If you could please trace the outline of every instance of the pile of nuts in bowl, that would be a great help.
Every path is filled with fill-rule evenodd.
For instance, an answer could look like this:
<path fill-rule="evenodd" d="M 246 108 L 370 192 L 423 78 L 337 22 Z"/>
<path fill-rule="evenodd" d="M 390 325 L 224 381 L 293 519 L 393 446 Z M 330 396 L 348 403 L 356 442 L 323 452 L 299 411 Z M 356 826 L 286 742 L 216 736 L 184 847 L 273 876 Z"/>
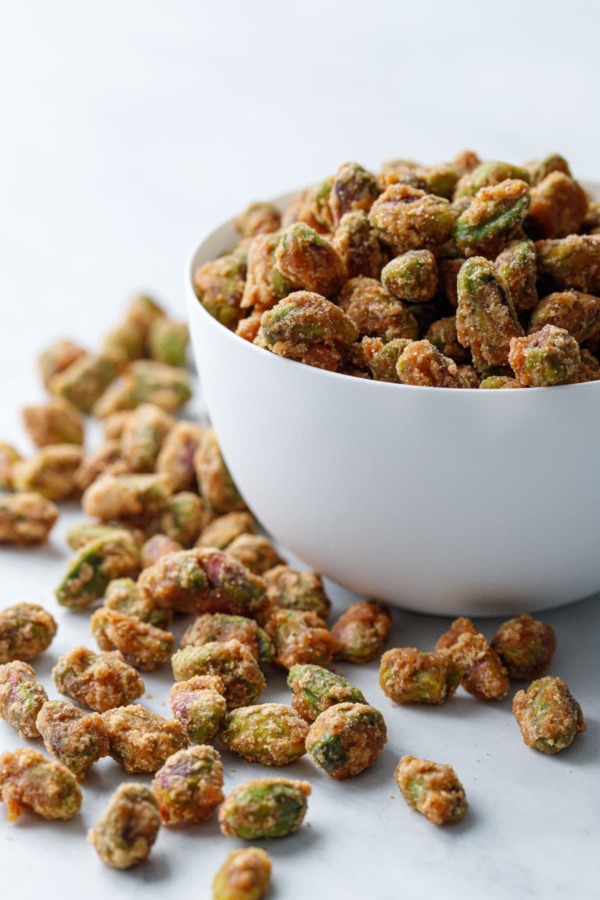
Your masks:
<path fill-rule="evenodd" d="M 123 870 L 147 859 L 161 828 L 197 824 L 217 815 L 222 835 L 253 841 L 290 835 L 302 825 L 312 787 L 307 781 L 268 776 L 249 779 L 223 796 L 223 763 L 214 743 L 254 765 L 278 768 L 307 757 L 321 774 L 339 781 L 356 776 L 377 762 L 388 737 L 384 716 L 354 684 L 332 670 L 337 660 L 362 665 L 378 661 L 381 691 L 396 704 L 440 704 L 450 699 L 460 685 L 481 701 L 503 700 L 513 678 L 532 682 L 514 697 L 513 709 L 525 743 L 543 753 L 563 751 L 585 727 L 580 707 L 561 678 L 546 675 L 557 642 L 552 627 L 524 614 L 503 624 L 490 644 L 468 618 L 457 619 L 429 653 L 408 646 L 384 650 L 393 622 L 388 607 L 367 598 L 353 602 L 329 628 L 331 605 L 319 574 L 292 569 L 263 534 L 239 493 L 223 459 L 213 430 L 174 416 L 192 394 L 185 362 L 187 332 L 148 297 L 138 297 L 98 354 L 62 339 L 41 354 L 40 369 L 51 398 L 22 410 L 24 426 L 39 451 L 26 459 L 10 444 L 0 444 L 0 543 L 32 548 L 45 542 L 59 514 L 58 502 L 78 499 L 89 518 L 69 530 L 67 540 L 74 553 L 54 594 L 66 614 L 92 613 L 82 619 L 82 643 L 56 659 L 52 672 L 55 689 L 63 699 L 50 699 L 30 662 L 49 649 L 58 629 L 55 619 L 44 607 L 23 601 L 0 611 L 0 717 L 27 742 L 42 740 L 49 757 L 31 745 L 0 755 L 0 796 L 10 821 L 30 812 L 49 820 L 70 820 L 81 808 L 86 775 L 100 758 L 109 756 L 136 782 L 123 781 L 87 838 L 107 865 Z M 452 766 L 404 755 L 393 774 L 406 803 L 437 825 L 459 823 L 469 809 L 464 789 Z M 272 865 L 264 849 L 251 847 L 230 853 L 213 880 L 213 900 L 260 900 L 268 889 Z M 142 674 L 171 665 L 168 719 L 136 703 L 146 690 Z M 259 703 L 272 667 L 286 670 L 291 704 Z M 106 440 L 94 450 L 83 450 L 87 412 L 101 420 Z M 177 650 L 171 624 L 181 616 L 192 617 Z M 88 647 L 90 631 L 98 647 Z"/>
<path fill-rule="evenodd" d="M 279 356 L 330 371 L 386 382 L 429 387 L 507 389 L 582 383 L 600 379 L 600 207 L 573 177 L 567 161 L 558 154 L 521 166 L 498 161 L 482 162 L 474 152 L 463 151 L 452 162 L 427 166 L 403 159 L 391 159 L 375 174 L 356 163 L 346 163 L 322 183 L 295 196 L 283 213 L 272 203 L 254 203 L 234 221 L 241 240 L 223 256 L 196 269 L 193 286 L 201 303 L 210 314 L 243 338 Z"/>

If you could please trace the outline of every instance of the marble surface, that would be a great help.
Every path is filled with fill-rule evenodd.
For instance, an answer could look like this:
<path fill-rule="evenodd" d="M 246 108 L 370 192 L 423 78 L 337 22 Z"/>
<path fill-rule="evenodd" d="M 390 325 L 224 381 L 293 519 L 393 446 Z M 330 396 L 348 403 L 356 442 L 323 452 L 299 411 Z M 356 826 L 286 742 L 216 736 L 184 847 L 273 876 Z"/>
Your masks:
<path fill-rule="evenodd" d="M 475 7 L 466 0 L 445 7 L 431 0 L 415 4 L 378 0 L 367 4 L 306 1 L 297 9 L 267 0 L 213 4 L 176 0 L 107 0 L 103 5 L 24 0 L 4 6 L 0 43 L 1 110 L 0 123 L 0 437 L 29 447 L 19 425 L 18 406 L 41 396 L 31 360 L 48 339 L 64 332 L 92 345 L 115 320 L 128 293 L 146 287 L 183 315 L 183 269 L 186 256 L 207 230 L 251 200 L 318 179 L 352 157 L 372 166 L 387 156 L 404 155 L 434 161 L 471 145 L 488 157 L 527 159 L 554 149 L 566 154 L 582 176 L 597 177 L 598 117 L 594 114 L 600 81 L 596 42 L 600 10 L 591 2 L 504 2 L 501 7 Z M 390 740 L 377 766 L 346 784 L 331 782 L 304 760 L 282 773 L 309 778 L 314 788 L 306 824 L 295 837 L 268 844 L 274 863 L 273 900 L 428 898 L 592 898 L 598 896 L 598 737 L 597 639 L 600 605 L 593 599 L 545 615 L 558 631 L 559 647 L 551 670 L 565 679 L 582 704 L 589 729 L 568 751 L 550 759 L 524 747 L 507 701 L 485 705 L 462 693 L 441 709 L 396 708 L 380 693 L 375 667 L 340 667 L 386 715 Z M 212 874 L 236 841 L 222 839 L 214 822 L 191 830 L 162 832 L 150 863 L 126 874 L 105 869 L 83 839 L 123 775 L 112 761 L 103 761 L 86 781 L 83 813 L 68 824 L 46 823 L 28 817 L 11 827 L 0 818 L 0 867 L 3 893 L 29 898 L 209 898 Z M 45 603 L 61 624 L 56 641 L 36 667 L 50 690 L 50 668 L 58 655 L 89 636 L 87 617 L 57 609 L 52 595 L 68 557 L 63 534 L 78 512 L 67 509 L 43 553 L 0 549 L 0 607 L 21 600 Z M 393 781 L 393 768 L 404 752 L 453 763 L 463 781 L 472 807 L 463 825 L 439 830 L 404 806 Z M 447 620 L 396 613 L 392 644 L 431 648 Z M 164 713 L 169 680 L 168 670 L 147 678 L 149 708 Z M 258 771 L 225 756 L 227 790 Z M 288 698 L 283 676 L 274 675 L 265 699 Z M 0 722 L 0 749 L 20 744 L 13 732 Z M 338 609 L 350 595 L 330 585 Z M 497 623 L 489 620 L 481 625 L 490 637 Z"/>

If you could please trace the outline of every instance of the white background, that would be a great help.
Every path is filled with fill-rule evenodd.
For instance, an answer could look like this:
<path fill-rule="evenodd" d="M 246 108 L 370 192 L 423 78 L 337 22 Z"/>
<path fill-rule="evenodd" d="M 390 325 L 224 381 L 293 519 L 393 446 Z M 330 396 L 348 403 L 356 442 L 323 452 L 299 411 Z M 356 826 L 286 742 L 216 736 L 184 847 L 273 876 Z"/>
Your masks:
<path fill-rule="evenodd" d="M 0 392 L 2 436 L 22 441 L 16 408 L 39 392 L 31 370 L 33 356 L 51 337 L 66 333 L 91 344 L 115 321 L 127 296 L 140 287 L 152 291 L 182 315 L 185 257 L 208 230 L 252 200 L 320 179 L 349 158 L 374 166 L 388 156 L 408 156 L 434 163 L 470 146 L 486 157 L 523 161 L 556 150 L 566 155 L 579 175 L 598 178 L 600 68 L 598 53 L 599 4 L 592 2 L 383 2 L 223 2 L 105 0 L 101 3 L 61 0 L 0 0 Z M 590 722 L 589 733 L 558 759 L 545 759 L 522 746 L 507 703 L 491 708 L 461 696 L 441 710 L 393 710 L 378 691 L 374 670 L 361 670 L 355 678 L 388 718 L 390 741 L 381 764 L 359 780 L 337 786 L 314 774 L 307 761 L 292 768 L 315 783 L 309 827 L 295 838 L 271 845 L 276 871 L 274 899 L 445 897 L 596 897 L 600 875 L 591 845 L 597 841 L 598 817 L 590 776 L 598 770 L 598 731 L 591 707 L 597 684 L 593 635 L 599 624 L 598 606 L 591 601 L 547 616 L 560 630 L 556 668 L 579 697 Z M 211 874 L 233 843 L 220 839 L 214 826 L 161 837 L 152 865 L 124 875 L 104 870 L 82 840 L 120 774 L 107 760 L 91 778 L 82 817 L 67 825 L 47 825 L 30 819 L 14 829 L 0 821 L 1 896 L 41 897 L 208 897 Z M 473 805 L 470 819 L 453 832 L 438 831 L 402 806 L 390 776 L 402 751 L 455 762 Z M 66 555 L 59 533 L 41 558 L 3 550 L 0 559 L 0 605 L 24 599 L 48 603 Z M 446 622 L 409 616 L 398 618 L 395 642 L 430 647 Z M 62 613 L 59 640 L 39 669 L 46 684 L 54 656 L 85 637 L 86 621 Z M 164 713 L 159 677 L 148 705 Z M 0 747 L 18 744 L 9 729 L 0 724 Z M 236 763 L 228 787 L 249 774 Z"/>

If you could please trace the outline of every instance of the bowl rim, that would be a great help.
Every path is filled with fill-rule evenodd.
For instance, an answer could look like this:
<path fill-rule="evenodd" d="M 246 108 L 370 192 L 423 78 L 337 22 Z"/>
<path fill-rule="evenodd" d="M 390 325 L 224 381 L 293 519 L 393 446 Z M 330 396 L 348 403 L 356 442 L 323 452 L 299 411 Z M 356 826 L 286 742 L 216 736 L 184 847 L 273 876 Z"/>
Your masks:
<path fill-rule="evenodd" d="M 493 395 L 500 396 L 514 394 L 509 390 L 484 390 L 480 392 L 478 388 L 440 388 L 429 386 L 400 384 L 353 377 L 344 373 L 330 371 L 305 364 L 299 361 L 278 356 L 246 340 L 221 323 L 207 311 L 196 295 L 194 287 L 194 276 L 197 258 L 201 253 L 206 243 L 216 236 L 220 231 L 232 226 L 235 217 L 231 216 L 218 224 L 203 236 L 201 241 L 196 244 L 188 256 L 185 268 L 186 289 L 189 316 L 199 313 L 209 327 L 213 326 L 222 330 L 231 338 L 241 342 L 256 353 L 267 354 L 271 361 L 271 365 L 296 366 L 305 371 L 307 377 L 317 377 L 330 378 L 356 384 L 365 382 L 372 386 L 368 390 L 379 390 L 412 392 L 417 391 L 421 394 L 435 392 L 436 397 L 442 389 L 445 396 L 449 394 L 470 397 L 479 393 L 483 396 Z M 572 390 L 600 390 L 600 380 L 574 384 L 564 384 L 547 387 L 528 387 L 517 392 L 517 396 L 533 394 Z M 300 189 L 278 195 L 266 201 L 282 208 Z M 581 179 L 580 182 L 588 192 L 600 192 L 600 181 Z M 308 375 L 312 370 L 313 376 Z"/>

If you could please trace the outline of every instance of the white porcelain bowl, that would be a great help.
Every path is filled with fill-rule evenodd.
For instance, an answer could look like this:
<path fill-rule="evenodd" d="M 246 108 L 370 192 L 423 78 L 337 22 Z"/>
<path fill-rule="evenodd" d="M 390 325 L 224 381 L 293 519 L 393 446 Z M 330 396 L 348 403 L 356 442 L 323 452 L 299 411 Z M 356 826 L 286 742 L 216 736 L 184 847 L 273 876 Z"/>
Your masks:
<path fill-rule="evenodd" d="M 209 235 L 194 254 L 186 274 L 190 329 L 206 402 L 227 463 L 246 501 L 266 528 L 310 566 L 356 592 L 416 611 L 447 615 L 495 615 L 542 609 L 581 599 L 600 589 L 600 383 L 511 391 L 436 389 L 374 382 L 323 371 L 278 357 L 249 343 L 224 328 L 202 308 L 193 291 L 192 278 L 196 267 L 220 254 L 237 239 L 231 220 Z"/>

